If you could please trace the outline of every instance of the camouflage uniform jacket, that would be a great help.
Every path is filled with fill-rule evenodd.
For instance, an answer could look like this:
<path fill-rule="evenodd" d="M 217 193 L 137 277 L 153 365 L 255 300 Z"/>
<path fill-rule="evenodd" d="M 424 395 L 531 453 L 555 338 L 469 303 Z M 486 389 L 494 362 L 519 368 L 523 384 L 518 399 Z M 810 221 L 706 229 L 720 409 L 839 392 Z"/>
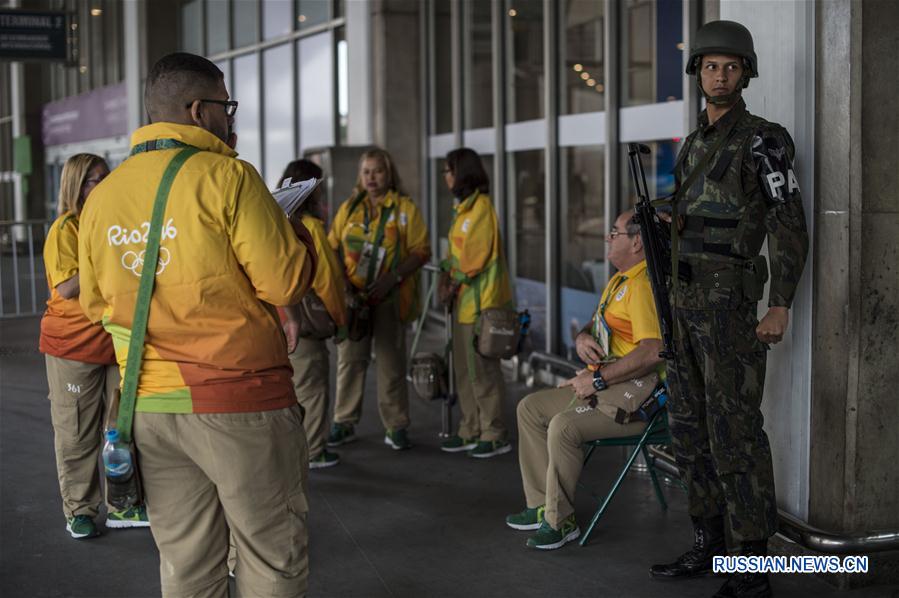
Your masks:
<path fill-rule="evenodd" d="M 723 134 L 727 138 L 688 189 L 679 189 L 678 213 L 686 216 L 680 242 L 680 260 L 692 274 L 690 280 L 679 284 L 675 306 L 690 309 L 733 309 L 759 300 L 768 269 L 763 259 L 758 256 L 767 234 L 771 277 L 769 306 L 790 307 L 805 263 L 808 249 L 808 236 L 800 191 L 792 165 L 794 146 L 789 133 L 781 126 L 750 114 L 741 98 L 737 104 L 711 126 L 705 111 L 700 115 L 698 128 L 687 138 L 675 164 L 675 174 L 679 188 L 708 151 L 712 151 Z M 746 276 L 747 268 L 757 273 L 756 292 L 751 291 Z"/>

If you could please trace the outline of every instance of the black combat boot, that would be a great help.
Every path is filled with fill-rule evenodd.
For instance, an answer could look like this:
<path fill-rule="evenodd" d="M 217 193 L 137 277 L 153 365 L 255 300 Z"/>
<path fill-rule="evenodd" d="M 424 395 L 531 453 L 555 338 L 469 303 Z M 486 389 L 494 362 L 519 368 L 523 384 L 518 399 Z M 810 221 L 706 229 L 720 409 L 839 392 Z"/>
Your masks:
<path fill-rule="evenodd" d="M 763 573 L 735 573 L 730 575 L 725 583 L 712 598 L 769 598 L 773 595 L 767 574 Z M 739 553 L 740 556 L 765 556 L 767 552 L 767 540 L 742 543 Z"/>
<path fill-rule="evenodd" d="M 694 545 L 690 550 L 680 556 L 674 563 L 653 565 L 650 570 L 651 577 L 660 580 L 684 579 L 711 573 L 713 557 L 726 554 L 723 518 L 719 516 L 711 519 L 692 518 L 694 529 Z"/>

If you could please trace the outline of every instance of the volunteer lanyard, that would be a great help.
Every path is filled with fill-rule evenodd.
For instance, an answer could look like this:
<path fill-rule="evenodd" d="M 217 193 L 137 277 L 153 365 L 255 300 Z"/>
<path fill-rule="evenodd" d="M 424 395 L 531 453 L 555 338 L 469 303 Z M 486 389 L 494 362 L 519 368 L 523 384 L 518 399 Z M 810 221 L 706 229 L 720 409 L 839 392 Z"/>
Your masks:
<path fill-rule="evenodd" d="M 599 338 L 599 327 L 605 324 L 604 314 L 612 297 L 615 293 L 623 284 L 627 280 L 627 276 L 619 273 L 613 280 L 614 284 L 610 283 L 602 297 L 593 319 L 592 328 L 592 334 L 594 338 Z"/>
<path fill-rule="evenodd" d="M 156 276 L 156 265 L 158 261 L 162 224 L 171 187 L 179 170 L 188 159 L 201 150 L 173 139 L 161 139 L 136 145 L 132 150 L 131 155 L 153 150 L 181 148 L 167 165 L 156 193 L 144 255 L 144 266 L 141 274 L 131 328 L 128 352 L 117 421 L 117 426 L 122 442 L 130 443 L 138 383 L 142 362 L 149 309 Z"/>

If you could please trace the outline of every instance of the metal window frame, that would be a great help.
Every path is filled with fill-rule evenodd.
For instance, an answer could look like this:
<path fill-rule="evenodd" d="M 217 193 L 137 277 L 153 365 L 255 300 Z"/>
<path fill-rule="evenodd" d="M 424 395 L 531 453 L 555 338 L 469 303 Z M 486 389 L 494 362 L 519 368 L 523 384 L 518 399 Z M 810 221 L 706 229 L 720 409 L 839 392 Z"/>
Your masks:
<path fill-rule="evenodd" d="M 555 354 L 559 347 L 560 302 L 561 296 L 559 258 L 559 213 L 556 203 L 559 197 L 559 151 L 558 140 L 559 96 L 559 34 L 558 29 L 560 4 L 552 0 L 543 0 L 544 20 L 544 96 L 546 127 L 546 144 L 544 149 L 545 175 L 544 205 L 546 230 L 545 241 L 545 276 L 546 310 L 545 351 Z"/>

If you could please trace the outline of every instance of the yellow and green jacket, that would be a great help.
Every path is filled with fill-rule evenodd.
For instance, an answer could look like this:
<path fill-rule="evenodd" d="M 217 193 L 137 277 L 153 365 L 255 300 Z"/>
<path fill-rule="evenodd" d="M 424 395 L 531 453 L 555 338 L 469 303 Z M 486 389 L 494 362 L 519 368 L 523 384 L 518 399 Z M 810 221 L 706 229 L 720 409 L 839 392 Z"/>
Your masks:
<path fill-rule="evenodd" d="M 476 192 L 455 206 L 455 215 L 449 231 L 449 258 L 443 262 L 442 267 L 454 281 L 461 283 L 456 299 L 455 309 L 459 323 L 473 324 L 481 310 L 492 308 L 505 308 L 514 309 L 514 301 L 508 271 L 502 249 L 501 237 L 496 214 L 489 195 Z"/>
<path fill-rule="evenodd" d="M 312 250 L 302 243 L 251 164 L 235 159 L 236 153 L 213 134 L 199 127 L 160 122 L 138 129 L 132 136 L 132 146 L 154 140 L 171 139 L 203 150 L 189 158 L 174 179 L 164 216 L 155 287 L 151 302 L 136 407 L 139 412 L 182 413 L 252 412 L 293 406 L 295 398 L 284 336 L 274 306 L 298 303 L 312 282 L 313 269 L 305 266 Z M 179 149 L 162 149 L 133 154 L 93 190 L 81 216 L 79 240 L 80 302 L 90 321 L 101 321 L 113 338 L 120 371 L 124 372 L 149 223 L 157 190 L 165 168 Z"/>
<path fill-rule="evenodd" d="M 115 364 L 116 360 L 110 335 L 99 325 L 90 321 L 86 318 L 77 298 L 64 299 L 55 287 L 78 274 L 78 242 L 79 218 L 75 213 L 65 212 L 51 225 L 42 251 L 50 295 L 41 322 L 39 350 L 45 354 L 74 361 L 97 364 Z"/>
<path fill-rule="evenodd" d="M 377 207 L 373 206 L 368 194 L 351 197 L 342 204 L 334 217 L 328 239 L 332 248 L 342 256 L 346 277 L 356 289 L 363 290 L 366 285 L 367 272 L 359 268 L 364 243 L 374 243 L 383 210 L 391 210 L 385 225 L 381 246 L 385 251 L 380 268 L 370 282 L 374 282 L 380 274 L 390 271 L 411 255 L 418 255 L 424 263 L 430 259 L 430 242 L 427 228 L 417 206 L 409 197 L 400 195 L 395 191 L 390 191 Z M 402 281 L 395 299 L 387 299 L 397 301 L 399 318 L 403 322 L 414 320 L 420 312 L 419 277 L 417 273 Z"/>
<path fill-rule="evenodd" d="M 338 258 L 328 241 L 322 220 L 309 214 L 304 214 L 301 219 L 302 223 L 308 230 L 313 240 L 318 258 L 316 272 L 312 285 L 312 289 L 325 305 L 328 312 L 338 329 L 338 338 L 345 338 L 347 321 L 345 300 L 343 271 Z"/>

